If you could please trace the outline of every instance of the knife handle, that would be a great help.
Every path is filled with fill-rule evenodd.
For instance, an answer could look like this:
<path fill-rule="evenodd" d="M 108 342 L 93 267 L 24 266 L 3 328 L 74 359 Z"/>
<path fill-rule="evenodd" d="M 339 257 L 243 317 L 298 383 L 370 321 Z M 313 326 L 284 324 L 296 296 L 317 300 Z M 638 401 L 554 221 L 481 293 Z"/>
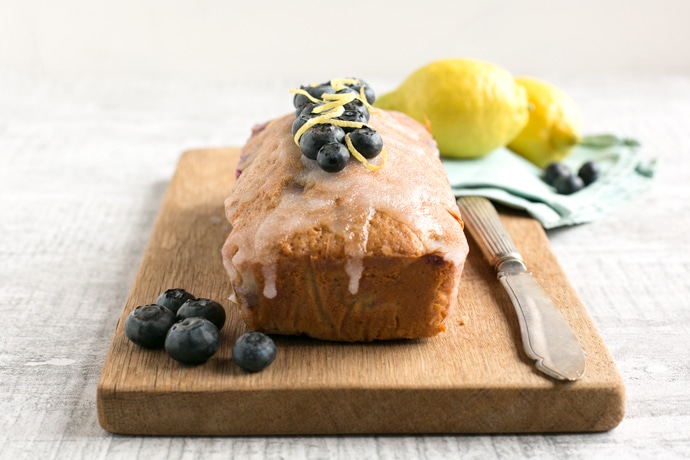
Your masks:
<path fill-rule="evenodd" d="M 457 203 L 461 213 L 461 217 L 467 224 L 468 229 L 481 248 L 483 254 L 497 271 L 505 270 L 504 265 L 519 264 L 521 269 L 526 269 L 525 263 L 503 225 L 495 208 L 488 199 L 477 196 L 465 196 L 458 199 Z"/>

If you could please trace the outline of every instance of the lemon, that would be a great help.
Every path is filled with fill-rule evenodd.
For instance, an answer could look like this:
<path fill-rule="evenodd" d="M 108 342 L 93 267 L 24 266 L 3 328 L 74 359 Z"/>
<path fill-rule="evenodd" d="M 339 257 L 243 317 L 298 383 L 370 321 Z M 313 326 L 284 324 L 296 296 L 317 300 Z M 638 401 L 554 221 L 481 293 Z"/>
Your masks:
<path fill-rule="evenodd" d="M 526 90 L 531 107 L 528 124 L 508 145 L 510 149 L 542 168 L 553 162 L 562 161 L 580 141 L 580 116 L 575 102 L 562 90 L 547 82 L 531 77 L 517 77 L 516 81 Z"/>
<path fill-rule="evenodd" d="M 419 68 L 409 75 L 397 89 L 378 98 L 374 105 L 384 109 L 400 111 L 428 126 L 438 145 L 441 155 L 456 158 L 475 158 L 483 156 L 499 147 L 504 146 L 516 136 L 526 124 L 528 119 L 528 105 L 526 91 L 515 82 L 514 78 L 507 70 L 490 63 L 464 58 L 455 58 L 436 61 Z"/>

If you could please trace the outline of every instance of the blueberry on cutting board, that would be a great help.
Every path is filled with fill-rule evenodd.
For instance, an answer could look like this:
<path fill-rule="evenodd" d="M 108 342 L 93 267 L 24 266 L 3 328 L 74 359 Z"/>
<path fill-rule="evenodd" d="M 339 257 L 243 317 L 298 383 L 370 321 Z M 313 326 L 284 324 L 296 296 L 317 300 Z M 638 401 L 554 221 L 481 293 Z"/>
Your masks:
<path fill-rule="evenodd" d="M 209 321 L 202 318 L 189 318 L 173 325 L 170 329 L 165 339 L 165 349 L 170 356 L 177 361 L 186 364 L 200 364 L 205 362 L 217 352 L 220 344 L 220 335 L 217 327 Z"/>
<path fill-rule="evenodd" d="M 174 289 L 169 289 L 159 295 L 156 301 L 156 304 L 166 307 L 174 313 L 177 313 L 178 309 L 187 301 L 196 298 L 193 295 L 181 288 L 176 288 Z"/>
<path fill-rule="evenodd" d="M 126 336 L 134 343 L 142 347 L 154 349 L 163 347 L 166 335 L 176 321 L 176 317 L 174 313 L 166 307 L 155 304 L 136 307 L 126 318 L 124 327 Z"/>
<path fill-rule="evenodd" d="M 249 372 L 257 372 L 262 370 L 269 366 L 275 359 L 277 352 L 275 344 L 271 338 L 265 334 L 260 332 L 248 332 L 239 337 L 233 345 L 232 354 L 233 361 L 241 368 Z"/>
<path fill-rule="evenodd" d="M 189 300 L 183 304 L 177 312 L 177 320 L 180 321 L 190 318 L 198 317 L 206 319 L 215 325 L 219 330 L 222 329 L 226 319 L 226 312 L 222 305 L 212 300 L 204 298 Z"/>

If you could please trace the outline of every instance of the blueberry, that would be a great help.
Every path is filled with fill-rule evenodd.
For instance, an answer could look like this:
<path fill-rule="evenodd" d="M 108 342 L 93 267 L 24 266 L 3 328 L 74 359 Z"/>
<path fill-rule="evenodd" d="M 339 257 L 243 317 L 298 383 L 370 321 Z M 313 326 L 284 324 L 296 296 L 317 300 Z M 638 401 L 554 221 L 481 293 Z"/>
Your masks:
<path fill-rule="evenodd" d="M 312 103 L 308 103 L 303 107 L 296 110 L 296 118 L 292 125 L 292 136 L 294 137 L 298 130 L 310 119 L 315 117 L 319 115 L 311 112 L 314 108 L 320 105 L 323 105 L 323 103 L 316 104 Z"/>
<path fill-rule="evenodd" d="M 296 112 L 298 116 L 301 115 L 311 118 L 320 115 L 316 113 L 312 113 L 312 110 L 319 106 L 321 106 L 325 104 L 323 102 L 317 103 L 311 103 L 311 102 L 303 106 L 300 111 L 300 109 L 297 109 L 298 112 Z"/>
<path fill-rule="evenodd" d="M 151 349 L 160 348 L 164 345 L 166 335 L 176 320 L 175 314 L 169 309 L 163 306 L 152 304 L 153 305 L 140 306 L 136 307 L 126 318 L 124 327 L 126 336 L 134 343 L 142 347 Z"/>
<path fill-rule="evenodd" d="M 580 190 L 584 187 L 584 183 L 580 177 L 573 175 L 567 176 L 560 176 L 555 180 L 553 185 L 558 193 L 568 195 L 576 192 Z"/>
<path fill-rule="evenodd" d="M 170 329 L 165 339 L 165 349 L 172 358 L 184 364 L 200 364 L 206 361 L 215 354 L 219 347 L 220 343 L 220 335 L 217 327 L 209 321 L 203 318 L 188 318 L 173 325 Z"/>
<path fill-rule="evenodd" d="M 306 111 L 310 112 L 311 110 L 315 105 L 315 104 L 310 102 L 308 103 L 295 109 L 295 118 L 299 118 L 302 113 Z"/>
<path fill-rule="evenodd" d="M 312 117 L 301 115 L 297 117 L 296 118 L 292 125 L 292 136 L 294 137 L 299 129 Z"/>
<path fill-rule="evenodd" d="M 359 94 L 357 89 L 356 89 L 351 86 L 347 86 L 343 88 L 337 91 L 336 90 L 336 94 L 354 93 Z"/>
<path fill-rule="evenodd" d="M 375 93 L 368 84 L 368 83 L 361 79 L 354 79 L 359 81 L 359 83 L 351 86 L 359 95 L 361 87 L 364 87 L 364 93 L 367 101 L 370 105 L 374 103 L 375 99 Z"/>
<path fill-rule="evenodd" d="M 382 151 L 383 145 L 383 141 L 379 133 L 376 130 L 366 127 L 355 130 L 349 134 L 353 147 L 367 159 L 371 159 L 377 156 Z"/>
<path fill-rule="evenodd" d="M 361 85 L 354 85 L 352 86 L 348 86 L 337 91 L 336 94 L 351 93 L 355 93 L 359 98 L 361 95 Z M 367 86 L 365 86 L 364 93 L 366 99 L 369 104 L 373 104 L 375 97 L 373 90 Z"/>
<path fill-rule="evenodd" d="M 349 150 L 347 148 L 344 144 L 335 142 L 324 145 L 318 152 L 316 160 L 321 169 L 330 173 L 338 172 L 345 168 L 350 156 Z"/>
<path fill-rule="evenodd" d="M 593 161 L 588 161 L 582 165 L 578 171 L 578 175 L 582 180 L 585 185 L 589 185 L 598 179 L 600 173 L 600 169 L 598 164 Z"/>
<path fill-rule="evenodd" d="M 344 105 L 343 108 L 347 111 L 353 111 L 358 112 L 360 117 L 364 122 L 368 122 L 370 118 L 370 114 L 369 111 L 362 101 L 358 99 L 356 99 Z"/>
<path fill-rule="evenodd" d="M 554 186 L 556 180 L 562 177 L 567 177 L 572 175 L 572 173 L 568 167 L 564 164 L 559 162 L 553 162 L 548 165 L 544 170 L 544 181 L 548 184 Z"/>
<path fill-rule="evenodd" d="M 177 313 L 178 309 L 188 300 L 195 299 L 195 296 L 180 288 L 167 290 L 159 295 L 156 301 L 156 304 L 166 307 L 174 313 Z"/>
<path fill-rule="evenodd" d="M 315 86 L 308 85 L 306 86 L 301 86 L 300 89 L 304 90 L 308 93 L 313 97 L 317 99 L 321 99 L 324 93 L 331 94 L 335 93 L 335 89 L 327 83 L 325 83 Z M 306 96 L 302 94 L 295 94 L 293 100 L 293 104 L 295 108 L 299 108 L 304 106 L 312 101 Z"/>
<path fill-rule="evenodd" d="M 271 338 L 265 334 L 260 332 L 248 332 L 239 337 L 235 342 L 232 349 L 232 357 L 234 362 L 241 368 L 249 372 L 257 372 L 262 370 L 269 366 L 275 359 L 277 351 L 275 344 Z"/>
<path fill-rule="evenodd" d="M 199 317 L 209 320 L 212 323 L 220 330 L 224 325 L 226 318 L 226 312 L 222 305 L 212 300 L 203 298 L 186 301 L 180 308 L 177 313 L 177 321 L 181 321 L 188 318 Z"/>
<path fill-rule="evenodd" d="M 309 159 L 316 159 L 319 151 L 324 145 L 331 143 L 338 143 L 343 142 L 345 134 L 343 129 L 334 125 L 326 123 L 320 123 L 310 127 L 304 132 L 300 138 L 299 143 L 302 153 Z"/>
<path fill-rule="evenodd" d="M 369 120 L 365 116 L 365 114 L 357 110 L 345 110 L 342 115 L 341 115 L 335 119 L 347 121 L 365 123 Z M 345 131 L 351 131 L 356 128 L 345 128 Z M 367 113 L 368 116 L 368 110 Z"/>
<path fill-rule="evenodd" d="M 371 105 L 374 104 L 376 98 L 375 96 L 375 92 L 368 85 L 364 84 L 360 84 L 360 85 L 354 87 L 359 94 L 360 92 L 360 87 L 364 85 L 364 93 L 368 103 Z"/>

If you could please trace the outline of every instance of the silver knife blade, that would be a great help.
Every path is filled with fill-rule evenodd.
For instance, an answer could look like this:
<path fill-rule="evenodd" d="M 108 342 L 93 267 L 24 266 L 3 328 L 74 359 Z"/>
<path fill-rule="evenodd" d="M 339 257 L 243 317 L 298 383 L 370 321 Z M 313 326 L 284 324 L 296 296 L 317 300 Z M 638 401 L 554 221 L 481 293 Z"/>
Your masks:
<path fill-rule="evenodd" d="M 497 212 L 489 200 L 482 197 L 468 197 L 457 199 L 461 214 L 470 233 L 478 243 L 484 255 L 497 271 L 497 277 L 507 292 L 515 308 L 520 328 L 524 351 L 533 360 L 538 370 L 556 379 L 573 381 L 583 377 L 585 370 L 585 357 L 581 346 L 566 319 L 527 269 L 521 256 L 500 220 Z"/>

